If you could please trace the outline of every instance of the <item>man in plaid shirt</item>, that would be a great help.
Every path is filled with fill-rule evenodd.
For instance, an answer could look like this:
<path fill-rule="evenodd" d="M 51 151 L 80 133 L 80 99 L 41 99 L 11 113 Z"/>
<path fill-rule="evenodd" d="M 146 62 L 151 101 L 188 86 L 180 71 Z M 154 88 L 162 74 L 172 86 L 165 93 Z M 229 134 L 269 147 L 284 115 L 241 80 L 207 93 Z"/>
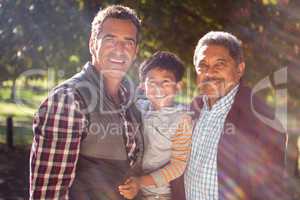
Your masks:
<path fill-rule="evenodd" d="M 140 166 L 143 149 L 143 140 L 140 114 L 132 102 L 132 85 L 125 75 L 136 56 L 138 49 L 138 37 L 140 30 L 140 20 L 132 9 L 122 6 L 110 6 L 98 12 L 92 23 L 92 30 L 89 46 L 92 59 L 83 67 L 82 71 L 52 90 L 48 97 L 41 105 L 34 119 L 33 129 L 34 135 L 30 159 L 30 199 L 71 199 L 112 200 L 123 199 L 118 192 L 118 188 L 128 177 L 139 173 Z"/>
<path fill-rule="evenodd" d="M 274 115 L 264 102 L 255 96 L 250 88 L 246 87 L 241 79 L 244 74 L 245 68 L 241 43 L 235 36 L 229 33 L 216 31 L 207 33 L 200 39 L 195 50 L 194 63 L 197 76 L 197 83 L 202 95 L 195 98 L 192 104 L 192 109 L 195 114 L 195 127 L 193 132 L 191 153 L 184 178 L 186 200 L 265 200 L 270 199 L 277 200 L 289 199 L 284 186 L 284 179 L 285 155 L 287 136 L 283 129 L 278 127 L 279 122 L 275 119 L 273 124 L 266 124 L 257 117 L 256 113 L 273 119 Z M 184 197 L 174 194 L 176 200 L 184 200 Z"/>

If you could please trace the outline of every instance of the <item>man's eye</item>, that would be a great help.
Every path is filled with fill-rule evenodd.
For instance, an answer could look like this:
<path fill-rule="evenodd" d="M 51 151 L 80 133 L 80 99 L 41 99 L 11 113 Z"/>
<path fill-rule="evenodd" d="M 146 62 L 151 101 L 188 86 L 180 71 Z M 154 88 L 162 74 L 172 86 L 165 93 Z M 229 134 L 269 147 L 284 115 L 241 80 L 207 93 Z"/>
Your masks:
<path fill-rule="evenodd" d="M 218 62 L 214 65 L 216 66 L 214 67 L 221 68 L 225 66 L 225 62 Z"/>
<path fill-rule="evenodd" d="M 135 42 L 131 40 L 126 40 L 125 43 L 126 47 L 134 47 L 135 46 Z"/>
<path fill-rule="evenodd" d="M 204 64 L 205 63 L 200 63 L 198 68 L 200 71 L 204 71 L 208 69 L 208 65 Z"/>
<path fill-rule="evenodd" d="M 115 40 L 113 39 L 115 38 L 109 37 L 104 37 L 103 40 L 106 44 L 107 43 L 113 44 Z"/>

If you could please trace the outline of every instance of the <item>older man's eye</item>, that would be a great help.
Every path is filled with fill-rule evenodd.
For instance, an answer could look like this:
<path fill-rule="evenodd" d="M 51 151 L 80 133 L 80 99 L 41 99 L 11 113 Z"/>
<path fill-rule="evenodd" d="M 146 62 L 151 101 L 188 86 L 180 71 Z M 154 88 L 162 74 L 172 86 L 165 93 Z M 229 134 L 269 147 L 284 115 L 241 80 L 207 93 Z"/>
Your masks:
<path fill-rule="evenodd" d="M 210 67 L 206 64 L 202 63 L 201 62 L 197 68 L 198 71 L 205 71 Z"/>
<path fill-rule="evenodd" d="M 224 67 L 225 66 L 225 62 L 221 61 L 222 62 L 217 62 L 214 66 L 215 68 L 220 69 Z"/>

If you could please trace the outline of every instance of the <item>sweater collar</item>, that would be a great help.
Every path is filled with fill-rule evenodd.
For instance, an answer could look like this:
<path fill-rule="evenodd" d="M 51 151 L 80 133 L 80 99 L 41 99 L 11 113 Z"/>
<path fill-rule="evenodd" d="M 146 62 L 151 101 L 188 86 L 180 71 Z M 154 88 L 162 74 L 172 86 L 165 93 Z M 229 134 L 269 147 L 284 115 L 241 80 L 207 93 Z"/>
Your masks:
<path fill-rule="evenodd" d="M 101 94 L 105 94 L 105 95 L 109 100 L 110 98 L 105 89 L 105 84 L 103 74 L 102 74 L 95 69 L 97 68 L 90 63 L 92 62 L 87 62 L 84 66 L 82 70 L 82 72 L 88 80 L 92 81 L 97 88 L 99 91 L 100 89 Z M 122 102 L 120 103 L 125 105 L 129 102 L 132 102 L 134 97 L 133 93 L 130 89 L 130 83 L 127 77 L 125 76 L 122 81 L 119 88 L 119 95 Z"/>

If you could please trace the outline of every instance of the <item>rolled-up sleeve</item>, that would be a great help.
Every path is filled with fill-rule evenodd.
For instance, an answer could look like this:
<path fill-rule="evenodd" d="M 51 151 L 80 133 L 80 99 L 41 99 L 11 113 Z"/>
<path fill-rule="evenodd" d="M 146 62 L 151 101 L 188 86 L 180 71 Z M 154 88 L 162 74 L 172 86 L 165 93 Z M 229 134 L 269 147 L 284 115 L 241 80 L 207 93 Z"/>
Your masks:
<path fill-rule="evenodd" d="M 171 181 L 177 178 L 182 175 L 185 169 L 191 146 L 192 128 L 192 120 L 190 116 L 184 116 L 180 121 L 176 129 L 176 133 L 174 135 L 171 139 L 172 143 L 171 152 L 171 158 L 169 163 L 160 169 L 151 173 L 150 175 L 152 176 L 155 182 L 156 186 L 160 187 L 167 184 Z"/>

